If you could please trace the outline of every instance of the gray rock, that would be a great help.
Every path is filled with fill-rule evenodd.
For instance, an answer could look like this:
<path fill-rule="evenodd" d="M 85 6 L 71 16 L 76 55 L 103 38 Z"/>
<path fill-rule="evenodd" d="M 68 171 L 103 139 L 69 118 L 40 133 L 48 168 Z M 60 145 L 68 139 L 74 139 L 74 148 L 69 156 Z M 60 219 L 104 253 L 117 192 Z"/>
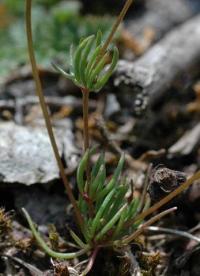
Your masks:
<path fill-rule="evenodd" d="M 0 183 L 19 183 L 29 185 L 36 183 L 46 183 L 59 178 L 59 172 L 45 127 L 41 126 L 34 127 L 26 126 L 26 127 L 17 125 L 12 122 L 7 123 L 0 123 Z M 70 122 L 66 120 L 67 125 L 55 129 L 56 140 L 58 145 L 59 151 L 61 156 L 64 156 L 66 163 L 70 165 L 71 159 L 76 160 L 77 152 L 78 152 L 73 143 L 74 138 L 71 129 Z M 77 165 L 75 160 L 73 166 Z"/>

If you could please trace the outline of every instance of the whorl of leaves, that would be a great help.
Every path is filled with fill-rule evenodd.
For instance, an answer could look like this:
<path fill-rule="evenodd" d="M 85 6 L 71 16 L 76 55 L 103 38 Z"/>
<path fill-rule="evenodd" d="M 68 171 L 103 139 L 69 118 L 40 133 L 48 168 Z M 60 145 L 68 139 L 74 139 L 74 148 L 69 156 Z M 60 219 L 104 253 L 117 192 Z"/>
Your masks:
<path fill-rule="evenodd" d="M 117 47 L 111 48 L 102 53 L 102 35 L 100 31 L 96 35 L 92 35 L 82 40 L 81 41 L 75 50 L 71 45 L 70 56 L 70 68 L 68 73 L 66 72 L 57 65 L 53 63 L 53 67 L 66 78 L 72 80 L 75 84 L 81 88 L 87 89 L 88 91 L 92 91 L 97 92 L 104 86 L 112 74 L 116 66 L 119 57 L 119 53 Z"/>
<path fill-rule="evenodd" d="M 131 194 L 131 199 L 127 196 L 130 185 L 126 178 L 121 176 L 124 163 L 124 155 L 122 155 L 114 172 L 111 178 L 107 180 L 104 154 L 102 153 L 93 167 L 91 171 L 90 182 L 88 186 L 84 178 L 88 160 L 89 160 L 91 152 L 88 150 L 84 155 L 79 165 L 77 172 L 77 182 L 80 194 L 79 197 L 78 204 L 84 219 L 84 237 L 87 243 L 93 242 L 98 243 L 105 241 L 112 242 L 110 241 L 118 240 L 125 235 L 130 233 L 137 227 L 133 224 L 130 228 L 126 226 L 127 222 L 136 215 L 139 204 L 139 198 L 134 198 Z M 90 206 L 92 206 L 93 214 L 91 219 Z M 87 187 L 89 188 L 87 193 Z"/>

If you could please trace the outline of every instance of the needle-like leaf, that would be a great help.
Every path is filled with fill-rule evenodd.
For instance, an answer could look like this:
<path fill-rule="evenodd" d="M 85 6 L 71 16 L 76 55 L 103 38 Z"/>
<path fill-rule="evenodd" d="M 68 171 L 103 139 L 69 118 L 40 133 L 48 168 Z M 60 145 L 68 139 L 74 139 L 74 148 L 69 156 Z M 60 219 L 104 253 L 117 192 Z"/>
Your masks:
<path fill-rule="evenodd" d="M 87 165 L 87 164 L 89 157 L 89 150 L 87 150 L 80 162 L 77 170 L 77 182 L 79 190 L 83 195 L 84 192 L 85 182 L 84 175 Z"/>
<path fill-rule="evenodd" d="M 106 234 L 114 225 L 119 219 L 123 211 L 127 206 L 127 204 L 125 204 L 115 215 L 103 228 L 96 236 L 95 239 L 97 241 L 102 238 L 102 236 Z"/>
<path fill-rule="evenodd" d="M 53 68 L 58 72 L 64 76 L 64 77 L 68 79 L 73 80 L 75 79 L 74 75 L 67 73 L 61 68 L 57 65 L 54 63 L 52 63 Z"/>
<path fill-rule="evenodd" d="M 126 220 L 126 218 L 128 210 L 127 208 L 124 208 L 121 214 L 120 218 L 116 227 L 112 236 L 112 239 L 114 239 L 118 238 L 120 233 L 123 229 L 124 223 Z"/>
<path fill-rule="evenodd" d="M 75 234 L 73 230 L 70 229 L 69 231 L 71 236 L 75 242 L 76 242 L 79 247 L 85 249 L 83 248 L 87 248 L 87 244 L 86 244 Z"/>
<path fill-rule="evenodd" d="M 103 187 L 103 185 L 105 182 L 106 175 L 105 166 L 102 164 L 96 177 L 93 181 L 90 182 L 89 192 L 89 196 L 93 199 L 95 194 L 97 191 L 99 189 Z"/>
<path fill-rule="evenodd" d="M 101 46 L 99 45 L 94 51 L 91 55 L 91 57 L 89 59 L 88 65 L 87 65 L 85 73 L 87 80 L 90 75 L 96 62 L 96 59 L 99 54 L 101 50 Z"/>
<path fill-rule="evenodd" d="M 102 70 L 105 66 L 106 62 L 107 63 L 109 56 L 109 55 L 107 52 L 101 59 L 99 62 L 88 77 L 88 80 L 87 85 L 89 89 L 92 89 L 95 81 L 96 80 L 97 82 L 96 77 L 98 80 L 98 76 Z"/>
<path fill-rule="evenodd" d="M 115 193 L 115 190 L 111 190 L 111 191 L 106 197 L 103 202 L 94 219 L 93 220 L 91 228 L 91 234 L 94 235 L 100 221 L 100 218 L 101 220 L 103 214 L 109 206 L 112 199 Z"/>
<path fill-rule="evenodd" d="M 109 221 L 121 207 L 125 201 L 124 198 L 127 192 L 128 188 L 127 186 L 122 186 L 122 185 L 116 188 L 116 193 L 115 197 L 113 201 L 113 204 L 109 211 L 110 212 L 107 212 L 105 217 L 107 222 L 108 221 Z"/>
<path fill-rule="evenodd" d="M 72 259 L 80 256 L 84 254 L 88 251 L 90 250 L 90 246 L 88 245 L 83 249 L 77 252 L 71 253 L 61 253 L 53 251 L 45 242 L 40 235 L 36 229 L 32 220 L 27 211 L 23 208 L 22 209 L 22 210 L 28 222 L 30 228 L 33 234 L 39 245 L 44 251 L 45 252 L 50 256 L 54 258 L 67 259 Z"/>
<path fill-rule="evenodd" d="M 94 91 L 98 92 L 102 87 L 104 87 L 107 82 L 112 74 L 114 69 L 115 68 L 118 61 L 119 55 L 118 49 L 115 46 L 113 54 L 112 62 L 104 75 L 98 79 L 97 83 L 94 86 Z"/>
<path fill-rule="evenodd" d="M 80 70 L 81 62 L 81 58 L 83 54 L 83 51 L 86 46 L 88 41 L 91 37 L 88 37 L 84 39 L 83 40 L 79 45 L 76 50 L 74 56 L 74 71 L 75 77 L 78 83 L 79 81 L 80 85 L 81 87 L 81 74 Z"/>
<path fill-rule="evenodd" d="M 84 50 L 83 51 L 80 63 L 79 67 L 80 66 L 79 70 L 80 72 L 81 82 L 83 86 L 87 86 L 87 81 L 85 71 L 86 65 L 87 67 L 88 60 L 88 56 L 90 52 L 93 45 L 93 44 L 95 37 L 94 35 L 93 35 L 89 37 L 86 45 Z"/>
<path fill-rule="evenodd" d="M 105 154 L 102 152 L 99 156 L 98 160 L 97 161 L 93 167 L 92 169 L 91 176 L 91 180 L 94 180 L 95 176 L 96 177 L 99 170 L 101 166 L 101 165 L 105 164 L 104 160 L 105 158 Z"/>

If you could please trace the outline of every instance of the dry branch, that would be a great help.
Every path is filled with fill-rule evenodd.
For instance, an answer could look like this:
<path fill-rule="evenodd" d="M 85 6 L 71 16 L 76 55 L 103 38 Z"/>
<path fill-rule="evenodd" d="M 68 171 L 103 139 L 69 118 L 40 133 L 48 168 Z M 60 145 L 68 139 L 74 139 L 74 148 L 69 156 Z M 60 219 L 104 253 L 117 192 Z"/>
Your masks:
<path fill-rule="evenodd" d="M 120 88 L 120 91 L 125 91 L 124 89 L 128 87 L 132 98 L 133 92 L 147 92 L 151 101 L 153 101 L 163 95 L 163 93 L 170 85 L 177 75 L 200 61 L 200 14 L 180 26 L 175 28 L 170 32 L 160 41 L 156 44 L 140 58 L 133 62 L 129 62 L 122 59 L 119 63 L 114 78 L 114 86 Z M 130 96 L 129 99 L 130 104 Z"/>

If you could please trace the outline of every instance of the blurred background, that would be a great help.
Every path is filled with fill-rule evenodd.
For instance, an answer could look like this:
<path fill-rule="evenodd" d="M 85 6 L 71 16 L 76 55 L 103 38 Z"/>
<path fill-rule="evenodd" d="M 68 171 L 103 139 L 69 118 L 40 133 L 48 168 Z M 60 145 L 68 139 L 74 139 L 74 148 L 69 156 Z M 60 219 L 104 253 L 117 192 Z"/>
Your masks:
<path fill-rule="evenodd" d="M 37 55 L 38 64 L 48 67 L 52 59 L 63 60 L 67 60 L 68 56 L 69 47 L 71 43 L 77 44 L 81 37 L 94 33 L 99 29 L 103 30 L 105 37 L 110 29 L 114 19 L 124 4 L 126 0 L 67 0 L 63 1 L 59 0 L 33 0 L 33 30 L 34 34 L 35 48 Z M 1 0 L 0 5 L 0 39 L 1 43 L 0 54 L 0 76 L 2 77 L 8 74 L 10 70 L 15 68 L 20 65 L 24 65 L 27 61 L 26 40 L 25 34 L 24 17 L 25 1 L 21 0 Z M 147 11 L 153 2 L 155 13 L 157 1 L 135 0 L 130 10 L 127 18 L 138 18 Z M 179 0 L 190 6 L 191 11 L 198 12 L 200 5 L 200 0 Z M 158 4 L 158 10 L 160 9 Z"/>
<path fill-rule="evenodd" d="M 76 45 L 79 42 L 80 38 L 96 32 L 100 28 L 106 37 L 115 17 L 123 6 L 125 2 L 124 0 L 115 0 L 115 6 L 112 0 L 93 1 L 91 0 L 33 0 L 33 29 L 35 45 L 35 49 L 37 54 L 37 60 L 39 64 L 48 67 L 53 58 L 62 61 L 67 60 L 69 47 L 72 43 Z M 2 0 L 0 3 L 0 39 L 1 43 L 0 56 L 0 77 L 5 76 L 13 69 L 20 65 L 26 64 L 28 59 L 27 55 L 24 17 L 25 1 L 21 0 L 17 1 L 11 0 Z M 138 15 L 141 10 L 145 8 L 145 0 L 135 0 L 134 6 L 130 9 L 129 14 Z"/>
<path fill-rule="evenodd" d="M 111 12 L 115 13 L 119 11 L 120 5 L 116 5 L 116 10 L 110 9 L 108 5 L 106 5 L 106 10 L 102 1 L 96 1 L 97 5 L 92 1 L 78 1 L 74 0 L 70 1 L 50 0 L 33 0 L 33 28 L 35 47 L 39 64 L 46 66 L 48 66 L 52 58 L 62 59 L 64 57 L 67 61 L 67 58 L 69 47 L 72 43 L 76 45 L 79 41 L 81 37 L 94 33 L 100 28 L 105 33 L 109 30 L 113 20 Z M 25 64 L 27 62 L 26 39 L 25 33 L 24 18 L 25 1 L 21 0 L 17 1 L 9 0 L 4 0 L 0 2 L 0 39 L 1 43 L 0 56 L 0 76 L 5 75 L 12 69 L 16 68 L 16 66 Z M 104 14 L 102 19 L 99 14 Z"/>

